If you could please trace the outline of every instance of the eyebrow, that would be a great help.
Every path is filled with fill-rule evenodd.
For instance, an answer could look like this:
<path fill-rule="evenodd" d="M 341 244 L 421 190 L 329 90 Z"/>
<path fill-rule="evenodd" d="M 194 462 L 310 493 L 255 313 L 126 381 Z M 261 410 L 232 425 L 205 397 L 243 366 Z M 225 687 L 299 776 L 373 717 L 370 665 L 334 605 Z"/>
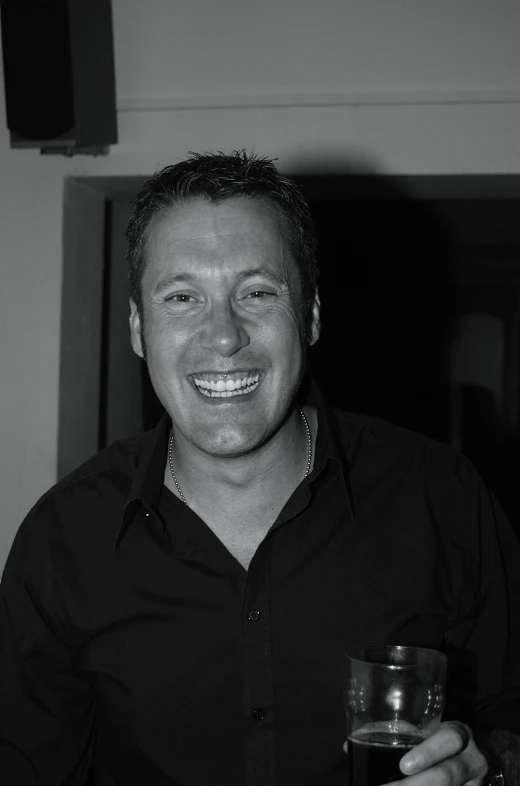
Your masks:
<path fill-rule="evenodd" d="M 255 276 L 265 278 L 277 284 L 287 284 L 288 278 L 277 275 L 267 268 L 263 267 L 252 268 L 236 273 L 234 277 L 235 281 L 241 281 Z M 154 294 L 159 294 L 173 284 L 178 283 L 192 283 L 198 281 L 198 276 L 188 273 L 180 273 L 176 274 L 170 274 L 160 281 L 154 289 Z"/>

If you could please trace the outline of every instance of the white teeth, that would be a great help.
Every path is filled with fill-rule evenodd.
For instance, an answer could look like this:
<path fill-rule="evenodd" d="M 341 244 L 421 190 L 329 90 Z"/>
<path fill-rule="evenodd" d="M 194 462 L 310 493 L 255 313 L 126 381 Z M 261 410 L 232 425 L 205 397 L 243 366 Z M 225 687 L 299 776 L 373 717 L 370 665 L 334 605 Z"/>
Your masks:
<path fill-rule="evenodd" d="M 249 377 L 235 381 L 229 379 L 225 380 L 218 380 L 216 383 L 212 381 L 206 381 L 194 377 L 195 384 L 200 392 L 207 397 L 217 397 L 226 398 L 250 393 L 258 387 L 259 373 Z"/>

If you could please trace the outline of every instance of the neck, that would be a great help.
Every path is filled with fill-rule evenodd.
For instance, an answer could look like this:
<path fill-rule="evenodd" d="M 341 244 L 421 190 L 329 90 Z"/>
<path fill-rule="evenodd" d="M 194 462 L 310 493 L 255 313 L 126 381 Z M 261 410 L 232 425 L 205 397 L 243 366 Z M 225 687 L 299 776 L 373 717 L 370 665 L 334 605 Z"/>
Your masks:
<path fill-rule="evenodd" d="M 308 409 L 305 419 L 297 407 L 278 432 L 266 443 L 256 450 L 243 456 L 227 457 L 210 456 L 204 453 L 175 433 L 171 442 L 171 461 L 181 494 L 175 486 L 169 464 L 165 471 L 165 483 L 172 492 L 180 497 L 184 496 L 187 503 L 202 496 L 217 503 L 220 497 L 228 503 L 232 499 L 254 495 L 259 489 L 265 497 L 272 493 L 276 494 L 278 489 L 295 488 L 311 468 L 309 458 L 309 438 L 305 422 L 307 419 L 312 433 L 314 420 L 313 413 Z"/>

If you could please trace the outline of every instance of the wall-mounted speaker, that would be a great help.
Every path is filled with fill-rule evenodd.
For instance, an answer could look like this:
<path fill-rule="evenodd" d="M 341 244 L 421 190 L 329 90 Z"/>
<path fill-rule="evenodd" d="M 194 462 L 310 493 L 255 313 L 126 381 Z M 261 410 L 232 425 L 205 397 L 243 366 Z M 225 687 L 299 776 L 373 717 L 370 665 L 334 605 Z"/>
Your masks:
<path fill-rule="evenodd" d="M 67 155 L 105 152 L 108 146 L 117 142 L 117 124 L 112 17 L 110 0 L 1 0 L 0 11 L 7 123 L 13 148 L 40 148 L 43 153 L 62 153 Z"/>

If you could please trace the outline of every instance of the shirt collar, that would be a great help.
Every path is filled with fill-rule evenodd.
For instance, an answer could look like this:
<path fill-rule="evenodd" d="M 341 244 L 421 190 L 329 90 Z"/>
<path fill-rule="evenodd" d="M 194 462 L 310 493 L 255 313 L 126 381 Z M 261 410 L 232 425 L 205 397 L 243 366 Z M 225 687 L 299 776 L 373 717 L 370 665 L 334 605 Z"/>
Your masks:
<path fill-rule="evenodd" d="M 155 513 L 158 509 L 164 478 L 164 471 L 171 425 L 171 420 L 165 412 L 161 417 L 156 427 L 142 435 L 142 447 L 132 484 L 127 497 L 120 525 L 113 549 L 116 551 L 132 523 L 138 510 L 143 506 L 148 509 L 150 513 Z"/>
<path fill-rule="evenodd" d="M 142 449 L 139 461 L 126 502 L 117 536 L 113 548 L 116 551 L 133 521 L 138 510 L 144 506 L 150 513 L 157 514 L 164 478 L 164 471 L 171 425 L 170 417 L 165 412 L 155 428 L 142 434 Z M 323 396 L 317 384 L 312 380 L 307 380 L 302 387 L 302 400 L 315 408 L 318 416 L 318 434 L 316 443 L 313 469 L 308 479 L 309 484 L 324 470 L 329 460 L 338 467 L 343 485 L 348 513 L 353 517 L 352 499 L 349 489 L 349 470 L 343 442 L 340 435 L 335 413 Z"/>
<path fill-rule="evenodd" d="M 329 461 L 337 467 L 344 492 L 346 506 L 350 517 L 354 517 L 353 501 L 350 489 L 350 470 L 346 454 L 346 447 L 351 441 L 352 436 L 348 430 L 348 424 L 344 423 L 342 429 L 340 430 L 335 411 L 328 403 L 314 379 L 309 379 L 304 390 L 304 401 L 316 410 L 318 418 L 318 428 L 313 469 L 308 479 L 309 484 L 323 472 Z"/>

